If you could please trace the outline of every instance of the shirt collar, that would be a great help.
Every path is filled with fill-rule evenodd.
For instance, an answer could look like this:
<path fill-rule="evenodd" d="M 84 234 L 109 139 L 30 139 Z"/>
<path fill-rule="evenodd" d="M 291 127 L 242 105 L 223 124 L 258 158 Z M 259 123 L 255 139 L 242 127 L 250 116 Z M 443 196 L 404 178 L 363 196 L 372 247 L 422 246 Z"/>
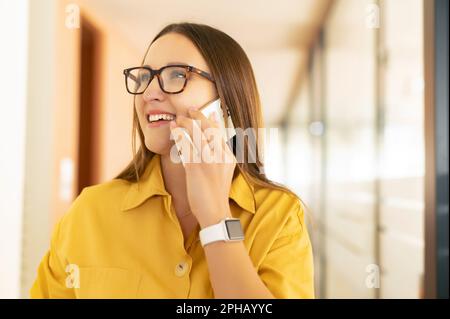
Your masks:
<path fill-rule="evenodd" d="M 154 154 L 152 158 L 145 169 L 144 174 L 140 177 L 140 181 L 131 184 L 129 190 L 126 195 L 121 208 L 123 212 L 138 207 L 151 197 L 157 195 L 170 195 L 165 188 L 164 182 L 162 174 L 159 154 Z M 254 189 L 252 185 L 247 182 L 240 171 L 234 178 L 230 189 L 229 198 L 233 199 L 240 207 L 254 214 L 255 212 Z"/>

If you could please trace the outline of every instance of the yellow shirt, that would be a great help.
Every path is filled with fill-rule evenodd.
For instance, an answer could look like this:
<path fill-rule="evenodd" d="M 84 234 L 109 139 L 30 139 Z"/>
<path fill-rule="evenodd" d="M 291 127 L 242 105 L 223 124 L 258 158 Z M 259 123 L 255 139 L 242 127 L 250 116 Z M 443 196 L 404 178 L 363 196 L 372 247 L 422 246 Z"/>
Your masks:
<path fill-rule="evenodd" d="M 50 248 L 40 263 L 36 280 L 29 293 L 33 298 L 215 298 L 209 278 L 208 265 L 199 238 L 199 226 L 185 240 L 171 201 L 171 197 L 165 188 L 160 163 L 160 155 L 155 155 L 148 165 L 139 183 L 132 183 L 118 179 L 85 188 L 73 203 L 70 209 L 56 225 L 52 235 Z M 251 186 L 239 173 L 234 179 L 230 191 L 230 208 L 232 216 L 240 219 L 245 236 L 244 244 L 259 276 L 276 298 L 314 298 L 312 249 L 304 219 L 304 213 L 301 203 L 291 195 L 281 191 Z"/>

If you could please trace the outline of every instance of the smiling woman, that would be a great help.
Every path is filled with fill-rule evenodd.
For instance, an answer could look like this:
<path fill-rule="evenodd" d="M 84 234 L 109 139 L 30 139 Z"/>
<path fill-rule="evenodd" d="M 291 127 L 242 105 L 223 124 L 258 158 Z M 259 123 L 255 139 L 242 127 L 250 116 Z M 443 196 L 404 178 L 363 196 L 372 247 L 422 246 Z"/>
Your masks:
<path fill-rule="evenodd" d="M 112 181 L 85 188 L 67 213 L 56 226 L 50 248 L 39 268 L 38 276 L 31 290 L 31 297 L 91 298 L 95 297 L 165 298 L 314 298 L 312 250 L 304 218 L 302 201 L 288 189 L 267 179 L 259 156 L 261 152 L 257 134 L 255 143 L 244 142 L 245 161 L 238 163 L 235 158 L 236 150 L 223 143 L 218 147 L 231 161 L 188 163 L 182 165 L 170 155 L 174 145 L 171 135 L 177 129 L 183 129 L 193 141 L 197 127 L 200 138 L 193 147 L 200 149 L 211 147 L 205 131 L 217 128 L 221 119 L 204 116 L 198 108 L 220 98 L 223 113 L 230 116 L 235 128 L 262 129 L 261 108 L 257 87 L 249 59 L 237 42 L 223 32 L 205 25 L 181 23 L 168 25 L 152 41 L 141 64 L 125 70 L 126 88 L 134 97 L 134 134 L 132 142 L 135 155 L 131 163 Z M 136 152 L 136 133 L 140 141 L 140 149 Z"/>

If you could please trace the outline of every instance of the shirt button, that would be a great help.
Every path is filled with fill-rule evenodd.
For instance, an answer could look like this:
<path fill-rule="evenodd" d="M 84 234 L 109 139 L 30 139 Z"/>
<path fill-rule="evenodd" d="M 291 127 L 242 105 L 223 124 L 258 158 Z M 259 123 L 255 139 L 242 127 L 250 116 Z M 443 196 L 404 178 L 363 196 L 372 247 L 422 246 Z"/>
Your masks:
<path fill-rule="evenodd" d="M 189 266 L 187 262 L 180 262 L 180 263 L 176 265 L 175 270 L 175 275 L 179 277 L 181 277 L 185 275 L 189 267 Z"/>

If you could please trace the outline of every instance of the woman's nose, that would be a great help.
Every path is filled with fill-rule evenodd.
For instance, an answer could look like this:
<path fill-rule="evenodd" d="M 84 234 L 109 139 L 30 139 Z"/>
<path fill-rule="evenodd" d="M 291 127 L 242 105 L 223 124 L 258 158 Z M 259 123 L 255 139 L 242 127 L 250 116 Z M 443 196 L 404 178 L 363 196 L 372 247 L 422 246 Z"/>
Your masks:
<path fill-rule="evenodd" d="M 154 99 L 160 99 L 163 97 L 164 93 L 161 89 L 158 82 L 158 78 L 155 76 L 151 81 L 147 87 L 143 94 L 143 100 L 147 102 Z"/>

